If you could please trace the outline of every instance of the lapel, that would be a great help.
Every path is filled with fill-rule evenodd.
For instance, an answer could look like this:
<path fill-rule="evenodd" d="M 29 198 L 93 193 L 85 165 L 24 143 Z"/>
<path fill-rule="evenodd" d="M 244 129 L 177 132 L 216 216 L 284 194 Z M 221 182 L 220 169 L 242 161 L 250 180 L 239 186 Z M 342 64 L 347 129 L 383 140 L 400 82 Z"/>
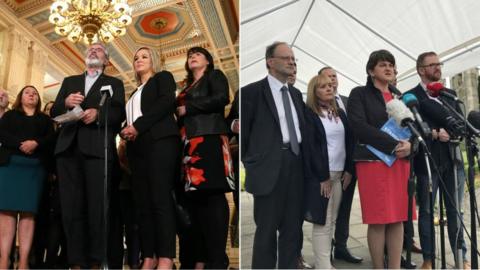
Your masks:
<path fill-rule="evenodd" d="M 278 112 L 276 108 L 275 104 L 267 78 L 265 78 L 262 83 L 262 91 L 267 104 L 278 126 L 279 127 L 280 127 L 279 120 Z"/>
<path fill-rule="evenodd" d="M 414 89 L 414 91 L 413 91 L 415 95 L 419 101 L 426 99 L 428 99 L 428 97 L 424 89 L 423 88 L 419 83 Z"/>
<path fill-rule="evenodd" d="M 71 90 L 73 90 L 75 92 L 81 92 L 82 95 L 85 96 L 85 73 L 81 74 L 83 75 L 78 75 L 75 80 L 75 88 Z M 78 85 L 78 89 L 77 87 Z"/>
<path fill-rule="evenodd" d="M 301 103 L 304 102 L 300 99 L 299 101 L 298 94 L 297 96 L 295 92 L 294 94 L 294 87 L 289 85 L 288 90 L 294 104 L 297 115 L 299 119 L 300 126 L 303 126 L 304 114 L 303 107 Z"/>

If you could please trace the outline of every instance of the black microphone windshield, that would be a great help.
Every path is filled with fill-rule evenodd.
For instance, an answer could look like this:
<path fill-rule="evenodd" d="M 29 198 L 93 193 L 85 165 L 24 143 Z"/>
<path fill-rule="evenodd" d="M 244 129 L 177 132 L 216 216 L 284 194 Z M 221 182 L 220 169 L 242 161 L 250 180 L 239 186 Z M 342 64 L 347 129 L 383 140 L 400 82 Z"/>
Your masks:
<path fill-rule="evenodd" d="M 467 120 L 469 121 L 471 125 L 477 129 L 480 129 L 480 112 L 478 111 L 471 111 L 468 115 Z"/>

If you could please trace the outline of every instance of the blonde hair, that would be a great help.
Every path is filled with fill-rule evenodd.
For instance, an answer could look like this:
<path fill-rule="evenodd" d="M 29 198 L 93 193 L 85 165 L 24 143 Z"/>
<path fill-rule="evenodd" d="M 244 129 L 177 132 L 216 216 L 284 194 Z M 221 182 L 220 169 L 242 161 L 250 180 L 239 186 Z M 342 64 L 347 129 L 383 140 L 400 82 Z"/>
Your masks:
<path fill-rule="evenodd" d="M 135 56 L 140 50 L 147 50 L 149 53 L 151 59 L 152 67 L 152 72 L 155 73 L 158 71 L 162 70 L 161 69 L 160 64 L 161 66 L 160 59 L 158 53 L 154 50 L 148 47 L 140 47 L 135 51 L 134 56 L 132 63 L 132 65 L 134 68 Z M 138 73 L 136 71 L 135 74 L 135 78 L 138 86 L 139 85 L 141 84 L 141 79 Z"/>
<path fill-rule="evenodd" d="M 309 80 L 307 91 L 307 96 L 306 105 L 313 111 L 318 115 L 321 117 L 325 117 L 325 116 L 321 109 L 320 104 L 319 98 L 317 97 L 315 92 L 318 87 L 324 84 L 332 82 L 331 81 L 331 80 L 327 75 L 323 74 L 314 76 L 310 81 Z M 338 111 L 335 99 L 334 99 L 328 104 L 333 110 L 334 116 L 338 116 Z"/>

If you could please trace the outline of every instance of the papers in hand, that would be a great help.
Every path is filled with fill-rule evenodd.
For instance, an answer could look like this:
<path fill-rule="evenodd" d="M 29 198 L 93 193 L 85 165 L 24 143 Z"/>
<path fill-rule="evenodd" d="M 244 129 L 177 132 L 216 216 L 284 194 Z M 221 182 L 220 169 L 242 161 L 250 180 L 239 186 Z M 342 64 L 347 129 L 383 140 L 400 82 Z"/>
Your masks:
<path fill-rule="evenodd" d="M 80 120 L 83 116 L 84 112 L 82 108 L 81 107 L 77 105 L 71 110 L 64 114 L 58 116 L 53 119 L 56 122 L 60 124 L 76 121 Z"/>
<path fill-rule="evenodd" d="M 397 123 L 395 122 L 394 118 L 390 118 L 382 127 L 380 130 L 388 134 L 397 140 L 408 140 L 411 136 L 410 130 L 406 127 L 399 127 Z M 390 167 L 391 167 L 395 160 L 396 160 L 396 156 L 394 155 L 384 153 L 375 148 L 370 145 L 367 145 L 367 148 Z"/>

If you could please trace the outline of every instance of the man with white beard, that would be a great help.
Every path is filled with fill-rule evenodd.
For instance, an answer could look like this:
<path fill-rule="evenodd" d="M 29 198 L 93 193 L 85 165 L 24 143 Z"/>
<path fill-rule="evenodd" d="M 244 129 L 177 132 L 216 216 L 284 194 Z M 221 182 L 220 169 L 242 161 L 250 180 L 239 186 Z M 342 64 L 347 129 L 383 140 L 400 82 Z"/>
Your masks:
<path fill-rule="evenodd" d="M 104 198 L 104 160 L 108 159 L 108 184 L 110 189 L 112 172 L 112 168 L 116 167 L 118 160 L 116 156 L 115 139 L 125 118 L 125 93 L 122 81 L 104 74 L 105 67 L 108 63 L 108 51 L 102 43 L 95 43 L 89 46 L 85 61 L 87 70 L 81 74 L 65 78 L 51 110 L 52 118 L 61 115 L 78 106 L 82 108 L 84 112 L 82 118 L 77 121 L 65 123 L 61 127 L 55 150 L 59 183 L 63 220 L 67 243 L 68 262 L 73 269 L 88 268 L 98 268 L 106 259 L 104 237 L 105 233 L 103 204 Z M 99 106 L 102 94 L 100 88 L 110 86 L 113 92 L 111 97 L 103 107 Z M 108 157 L 104 153 L 105 113 L 108 113 L 108 125 L 107 129 L 108 147 Z"/>

